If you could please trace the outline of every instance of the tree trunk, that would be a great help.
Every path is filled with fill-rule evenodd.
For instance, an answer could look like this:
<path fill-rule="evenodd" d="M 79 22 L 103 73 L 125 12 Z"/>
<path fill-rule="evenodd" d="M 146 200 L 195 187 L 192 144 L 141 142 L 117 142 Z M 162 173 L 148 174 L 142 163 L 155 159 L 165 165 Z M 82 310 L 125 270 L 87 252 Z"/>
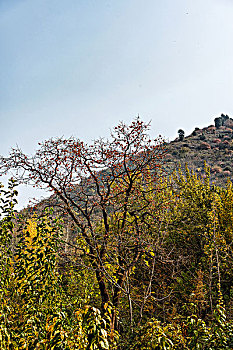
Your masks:
<path fill-rule="evenodd" d="M 107 292 L 106 284 L 103 277 L 102 273 L 98 270 L 96 270 L 96 276 L 99 287 L 100 292 L 101 296 L 101 310 L 104 314 L 105 309 L 104 307 L 107 302 L 108 304 L 110 300 L 108 290 Z"/>

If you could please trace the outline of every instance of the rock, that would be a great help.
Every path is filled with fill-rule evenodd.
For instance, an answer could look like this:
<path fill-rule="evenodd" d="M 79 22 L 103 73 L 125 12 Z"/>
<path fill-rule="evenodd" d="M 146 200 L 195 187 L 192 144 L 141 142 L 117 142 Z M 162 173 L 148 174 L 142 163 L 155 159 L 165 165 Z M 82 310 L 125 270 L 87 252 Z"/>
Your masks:
<path fill-rule="evenodd" d="M 229 128 L 232 129 L 233 129 L 233 119 L 230 119 L 226 120 L 226 121 L 224 125 Z"/>

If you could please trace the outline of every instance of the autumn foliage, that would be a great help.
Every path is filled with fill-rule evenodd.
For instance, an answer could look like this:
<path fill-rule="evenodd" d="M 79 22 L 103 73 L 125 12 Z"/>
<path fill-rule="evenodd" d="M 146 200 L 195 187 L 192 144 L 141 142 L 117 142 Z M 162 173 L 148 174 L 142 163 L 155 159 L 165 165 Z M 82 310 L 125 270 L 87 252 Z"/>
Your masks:
<path fill-rule="evenodd" d="M 232 301 L 233 259 L 232 245 L 233 225 L 233 189 L 230 180 L 223 189 L 210 182 L 210 171 L 206 165 L 204 176 L 200 176 L 186 167 L 185 172 L 181 169 L 169 176 L 163 172 L 163 159 L 165 147 L 161 139 L 152 142 L 147 133 L 148 125 L 137 119 L 130 126 L 120 123 L 114 130 L 110 140 L 99 139 L 89 146 L 76 139 L 52 139 L 41 144 L 34 156 L 27 156 L 19 149 L 13 149 L 9 157 L 1 159 L 2 174 L 15 168 L 18 180 L 40 187 L 47 187 L 55 193 L 43 206 L 48 208 L 43 211 L 40 205 L 31 213 L 27 210 L 22 217 L 14 209 L 16 191 L 14 182 L 10 181 L 8 190 L 1 189 L 1 208 L 2 212 L 0 236 L 0 291 L 1 295 L 0 342 L 2 349 L 183 349 L 233 349 Z"/>

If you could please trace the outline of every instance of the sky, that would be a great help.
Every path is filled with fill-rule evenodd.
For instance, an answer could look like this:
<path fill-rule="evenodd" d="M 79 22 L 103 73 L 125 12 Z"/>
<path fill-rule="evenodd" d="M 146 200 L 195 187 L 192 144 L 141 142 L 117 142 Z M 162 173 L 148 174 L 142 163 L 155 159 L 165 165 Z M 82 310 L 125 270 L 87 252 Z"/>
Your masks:
<path fill-rule="evenodd" d="M 213 124 L 214 118 L 222 113 L 233 116 L 233 0 L 65 0 L 0 0 L 0 154 L 5 156 L 16 144 L 27 153 L 32 154 L 38 146 L 38 142 L 57 136 L 75 136 L 87 142 L 100 137 L 108 137 L 110 130 L 121 121 L 130 122 L 138 115 L 145 121 L 151 121 L 151 134 L 154 138 L 160 134 L 167 140 L 173 140 L 181 127 L 188 135 L 196 127 L 202 127 Z M 27 205 L 29 197 L 39 197 L 45 193 L 20 185 L 19 208 Z"/>

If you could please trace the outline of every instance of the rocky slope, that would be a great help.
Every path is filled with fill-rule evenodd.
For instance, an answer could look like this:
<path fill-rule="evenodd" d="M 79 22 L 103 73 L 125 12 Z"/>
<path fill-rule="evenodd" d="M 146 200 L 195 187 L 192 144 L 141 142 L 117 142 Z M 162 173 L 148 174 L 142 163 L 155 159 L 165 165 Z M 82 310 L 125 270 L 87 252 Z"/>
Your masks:
<path fill-rule="evenodd" d="M 167 153 L 164 162 L 164 166 L 169 175 L 173 169 L 178 167 L 180 163 L 183 169 L 186 163 L 189 168 L 200 174 L 204 174 L 204 163 L 206 162 L 210 168 L 211 176 L 211 180 L 217 185 L 224 186 L 228 178 L 233 179 L 233 165 L 232 161 L 233 157 L 233 119 L 223 114 L 219 118 L 215 118 L 214 125 L 210 125 L 201 129 L 197 128 L 189 135 L 185 137 L 183 131 L 179 129 L 179 137 L 167 144 Z"/>

